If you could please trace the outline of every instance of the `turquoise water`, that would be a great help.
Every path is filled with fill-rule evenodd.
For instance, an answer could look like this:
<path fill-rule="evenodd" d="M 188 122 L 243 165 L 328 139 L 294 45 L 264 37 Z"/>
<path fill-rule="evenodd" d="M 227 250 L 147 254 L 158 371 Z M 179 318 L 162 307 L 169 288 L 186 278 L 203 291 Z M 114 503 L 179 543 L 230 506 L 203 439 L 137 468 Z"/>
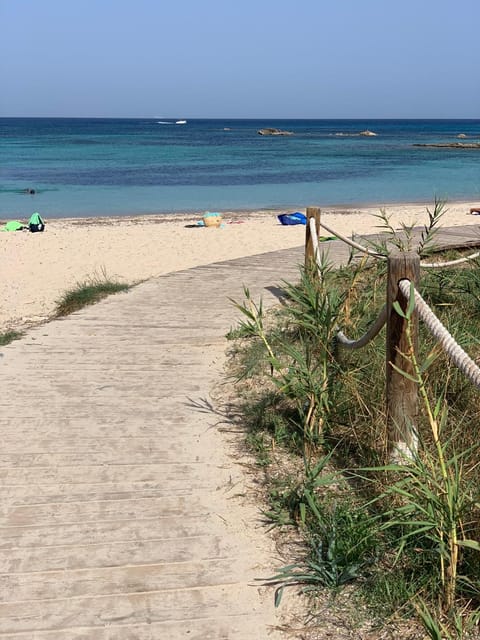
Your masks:
<path fill-rule="evenodd" d="M 414 147 L 413 143 L 456 142 L 460 133 L 467 135 L 467 142 L 480 141 L 480 120 L 261 120 L 189 120 L 186 125 L 162 124 L 153 119 L 29 119 L 0 118 L 0 216 L 4 218 L 27 217 L 36 209 L 47 217 L 165 213 L 190 211 L 260 209 L 266 208 L 287 209 L 316 204 L 322 205 L 409 202 L 431 202 L 435 196 L 449 200 L 480 200 L 480 149 L 446 149 Z M 291 131 L 295 134 L 287 137 L 260 137 L 256 130 L 270 126 Z M 377 137 L 362 137 L 355 134 L 366 129 L 376 132 Z"/>

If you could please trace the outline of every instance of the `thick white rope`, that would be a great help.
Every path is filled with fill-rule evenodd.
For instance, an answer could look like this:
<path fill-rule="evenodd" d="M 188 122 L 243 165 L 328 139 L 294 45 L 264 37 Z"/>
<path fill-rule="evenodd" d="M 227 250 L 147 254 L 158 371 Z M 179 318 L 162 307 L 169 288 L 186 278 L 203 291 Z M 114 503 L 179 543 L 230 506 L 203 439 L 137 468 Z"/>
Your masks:
<path fill-rule="evenodd" d="M 380 253 L 371 250 L 342 235 L 335 231 L 330 228 L 322 222 L 320 222 L 320 226 L 321 226 L 330 233 L 347 244 L 373 257 L 378 258 L 386 259 L 386 256 Z"/>
<path fill-rule="evenodd" d="M 362 337 L 357 340 L 349 340 L 342 331 L 338 332 L 336 337 L 340 344 L 346 348 L 351 349 L 361 348 L 377 335 L 385 323 L 387 316 L 386 305 L 380 313 L 377 319 L 366 333 Z M 319 277 L 321 276 L 320 253 L 316 224 L 315 220 L 312 216 L 309 220 L 310 232 Z M 353 241 L 347 239 L 320 222 L 321 226 L 334 235 L 348 244 L 366 253 L 375 257 L 386 257 L 381 254 L 375 253 Z"/>
<path fill-rule="evenodd" d="M 319 279 L 321 280 L 322 276 L 320 257 L 319 243 L 318 238 L 315 218 L 311 217 L 309 220 L 309 225 L 311 238 L 313 247 L 316 266 Z"/>
<path fill-rule="evenodd" d="M 364 335 L 357 340 L 352 340 L 346 337 L 342 331 L 337 332 L 336 338 L 342 346 L 348 349 L 356 349 L 364 346 L 378 334 L 386 322 L 387 318 L 387 306 L 385 305 L 375 321 L 370 327 Z"/>
<path fill-rule="evenodd" d="M 433 263 L 425 263 L 421 262 L 419 267 L 426 268 L 441 268 L 453 266 L 467 262 L 480 256 L 480 251 L 465 257 L 450 261 L 445 262 Z"/>
<path fill-rule="evenodd" d="M 414 289 L 415 305 L 418 314 L 432 334 L 440 344 L 448 356 L 452 361 L 477 388 L 480 388 L 480 369 L 477 365 L 460 346 L 440 321 L 431 310 L 416 289 Z M 408 299 L 410 298 L 410 280 L 404 279 L 399 282 L 398 286 L 403 295 Z"/>
<path fill-rule="evenodd" d="M 318 261 L 319 248 L 319 244 L 315 218 L 312 216 L 309 220 L 310 232 L 312 242 L 314 251 L 314 255 Z"/>
<path fill-rule="evenodd" d="M 347 244 L 373 257 L 384 259 L 386 259 L 386 256 L 380 253 L 373 251 L 346 237 L 333 230 L 322 222 L 320 222 L 320 226 L 333 235 Z M 429 263 L 421 262 L 420 265 L 423 268 L 441 268 L 453 266 L 464 263 L 477 258 L 480 256 L 480 252 L 477 252 L 469 256 L 455 260 L 439 263 Z M 316 232 L 311 234 L 316 237 Z"/>

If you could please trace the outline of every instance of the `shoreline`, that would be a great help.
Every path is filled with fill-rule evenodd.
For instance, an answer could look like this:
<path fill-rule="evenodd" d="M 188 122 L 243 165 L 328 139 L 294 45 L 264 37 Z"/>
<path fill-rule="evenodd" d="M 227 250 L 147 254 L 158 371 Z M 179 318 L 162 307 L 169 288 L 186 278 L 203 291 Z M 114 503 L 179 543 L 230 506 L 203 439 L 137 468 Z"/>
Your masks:
<path fill-rule="evenodd" d="M 323 213 L 339 213 L 352 214 L 371 210 L 392 209 L 408 207 L 417 207 L 434 208 L 435 200 L 422 200 L 376 201 L 339 202 L 323 205 L 313 202 L 299 206 L 277 205 L 263 207 L 219 208 L 209 210 L 220 212 L 223 216 L 244 217 L 253 217 L 269 215 L 278 215 L 295 211 L 305 212 L 307 206 L 320 206 Z M 42 207 L 32 203 L 27 214 L 13 212 L 10 216 L 0 213 L 0 226 L 9 220 L 17 220 L 27 221 L 34 211 L 38 211 L 44 219 L 53 222 L 61 222 L 73 220 L 86 220 L 90 222 L 115 220 L 120 221 L 138 219 L 143 219 L 158 223 L 165 221 L 199 219 L 208 210 L 192 209 L 185 209 L 177 211 L 167 210 L 159 210 L 148 212 L 130 211 L 123 213 L 104 214 L 100 213 L 76 213 L 71 215 L 49 216 Z M 478 197 L 452 200 L 437 200 L 445 203 L 446 208 L 473 204 L 480 205 L 480 190 Z"/>
<path fill-rule="evenodd" d="M 224 225 L 220 229 L 197 226 L 202 215 L 193 213 L 65 218 L 45 218 L 46 226 L 44 233 L 14 232 L 0 234 L 0 258 L 1 262 L 0 293 L 4 304 L 0 310 L 0 333 L 10 330 L 20 331 L 51 318 L 57 301 L 64 293 L 79 283 L 106 274 L 108 278 L 130 284 L 169 273 L 216 262 L 278 250 L 303 246 L 305 241 L 305 225 L 281 226 L 276 216 L 286 210 L 222 211 Z M 322 216 L 328 226 L 346 236 L 379 233 L 381 225 L 376 215 L 384 208 L 393 227 L 403 224 L 415 226 L 427 224 L 426 208 L 433 209 L 433 203 L 401 203 L 396 205 L 374 205 L 367 207 L 322 207 Z M 479 201 L 448 203 L 440 225 L 446 227 L 480 223 L 480 218 L 469 213 L 470 208 L 479 206 Z"/>
<path fill-rule="evenodd" d="M 436 203 L 431 200 L 410 201 L 339 203 L 323 206 L 313 203 L 296 208 L 287 206 L 279 207 L 226 209 L 217 210 L 223 217 L 242 218 L 260 218 L 270 215 L 277 216 L 281 214 L 296 211 L 305 212 L 307 206 L 320 206 L 322 213 L 326 214 L 349 215 L 362 214 L 374 210 L 379 211 L 383 209 L 390 210 L 421 207 L 432 209 Z M 169 211 L 143 212 L 135 212 L 107 215 L 86 213 L 69 216 L 51 217 L 39 211 L 43 218 L 51 223 L 102 224 L 108 224 L 112 221 L 119 222 L 131 221 L 130 222 L 161 224 L 167 222 L 199 220 L 206 211 L 193 210 Z M 477 200 L 471 199 L 448 201 L 438 200 L 445 203 L 445 208 L 464 206 L 468 209 L 472 206 L 480 206 L 480 192 Z M 31 214 L 6 217 L 0 213 L 0 225 L 5 224 L 8 220 L 17 219 L 27 221 Z M 36 207 L 31 207 L 32 212 Z"/>

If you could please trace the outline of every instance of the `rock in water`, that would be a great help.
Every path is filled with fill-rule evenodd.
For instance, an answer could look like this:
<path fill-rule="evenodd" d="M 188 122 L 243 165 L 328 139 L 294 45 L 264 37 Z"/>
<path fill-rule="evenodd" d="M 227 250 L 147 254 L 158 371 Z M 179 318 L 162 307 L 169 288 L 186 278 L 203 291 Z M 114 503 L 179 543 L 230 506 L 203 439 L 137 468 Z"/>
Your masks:
<path fill-rule="evenodd" d="M 265 128 L 257 131 L 258 135 L 271 135 L 276 136 L 274 135 L 284 136 L 293 135 L 293 132 L 280 130 L 281 129 L 271 128 Z"/>

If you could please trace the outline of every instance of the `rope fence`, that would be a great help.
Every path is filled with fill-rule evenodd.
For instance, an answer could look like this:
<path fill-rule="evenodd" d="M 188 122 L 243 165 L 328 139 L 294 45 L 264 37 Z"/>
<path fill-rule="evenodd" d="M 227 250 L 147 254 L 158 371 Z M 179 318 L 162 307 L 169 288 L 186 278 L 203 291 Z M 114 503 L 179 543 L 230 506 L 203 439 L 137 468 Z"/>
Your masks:
<path fill-rule="evenodd" d="M 452 362 L 476 388 L 480 389 L 480 368 L 458 343 L 434 313 L 417 290 L 421 268 L 432 268 L 437 269 L 464 264 L 479 257 L 480 251 L 457 260 L 435 263 L 420 262 L 419 253 L 394 251 L 387 256 L 373 251 L 335 231 L 320 220 L 320 208 L 307 208 L 306 264 L 308 258 L 316 263 L 318 276 L 321 276 L 320 252 L 318 239 L 320 227 L 348 245 L 376 259 L 387 260 L 387 289 L 386 304 L 368 330 L 357 340 L 350 339 L 341 331 L 337 332 L 336 341 L 346 349 L 357 349 L 364 346 L 377 336 L 383 326 L 387 325 L 386 338 L 386 384 L 387 422 L 391 452 L 409 456 L 415 455 L 418 444 L 415 429 L 418 411 L 418 385 L 411 360 L 405 354 L 409 354 L 412 343 L 416 352 L 418 348 L 418 319 L 422 321 Z M 407 321 L 405 313 L 410 301 L 411 290 L 414 296 L 414 307 L 411 316 Z M 399 304 L 403 312 L 397 313 L 395 303 Z M 407 340 L 407 327 L 409 336 Z"/>
<path fill-rule="evenodd" d="M 341 234 L 330 227 L 320 220 L 318 225 L 323 228 L 329 233 L 346 244 L 372 257 L 379 259 L 386 260 L 387 256 L 381 253 L 372 250 Z M 439 269 L 463 264 L 480 257 L 480 252 L 475 252 L 469 256 L 449 261 L 434 263 L 420 262 L 420 267 L 428 269 Z M 314 247 L 315 257 L 319 256 L 319 248 L 317 224 L 314 217 L 308 219 L 311 236 Z"/>
<path fill-rule="evenodd" d="M 362 347 L 369 343 L 372 339 L 376 337 L 385 324 L 387 319 L 387 306 L 385 305 L 375 321 L 365 333 L 363 336 L 356 340 L 348 339 L 342 331 L 337 332 L 336 338 L 339 344 L 348 349 L 357 349 Z"/>
<path fill-rule="evenodd" d="M 466 263 L 470 261 L 479 257 L 480 255 L 480 251 L 465 257 L 450 261 L 441 262 L 437 263 L 427 263 L 421 262 L 420 265 L 423 268 L 438 268 L 438 269 L 447 267 L 456 266 L 460 264 Z"/>
<path fill-rule="evenodd" d="M 340 240 L 352 247 L 366 254 L 379 259 L 386 259 L 386 256 L 380 253 L 373 251 L 350 239 L 335 231 L 328 226 L 321 222 L 320 221 L 320 226 L 324 228 L 328 232 L 335 236 Z"/>
<path fill-rule="evenodd" d="M 428 329 L 440 345 L 451 360 L 464 375 L 478 388 L 480 388 L 480 368 L 470 357 L 456 341 L 446 328 L 433 312 L 417 290 L 414 287 L 415 308 Z M 404 296 L 409 300 L 410 296 L 411 284 L 409 280 L 400 280 L 398 286 Z"/>

